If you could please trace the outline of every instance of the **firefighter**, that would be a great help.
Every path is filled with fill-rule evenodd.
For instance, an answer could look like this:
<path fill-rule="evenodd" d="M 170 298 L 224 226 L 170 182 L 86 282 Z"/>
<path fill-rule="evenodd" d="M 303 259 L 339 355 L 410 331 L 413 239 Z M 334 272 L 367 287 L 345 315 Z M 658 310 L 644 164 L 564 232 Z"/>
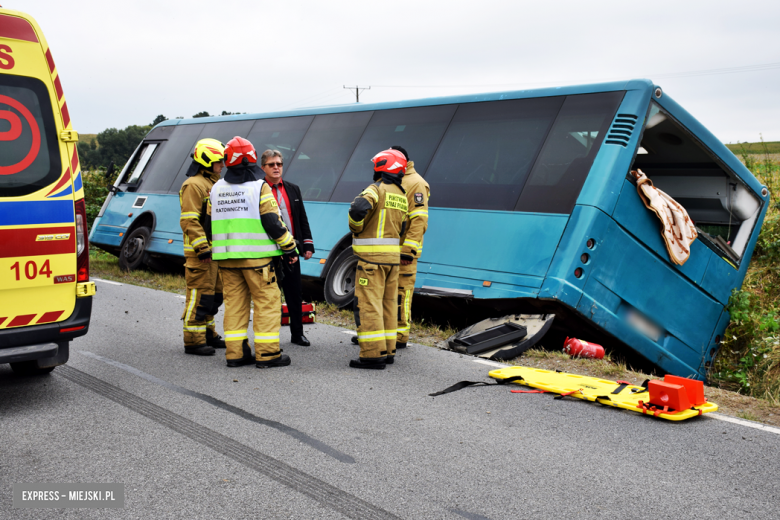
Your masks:
<path fill-rule="evenodd" d="M 405 173 L 402 179 L 402 186 L 406 193 L 409 211 L 403 233 L 400 240 L 401 246 L 400 263 L 398 287 L 398 302 L 399 306 L 396 349 L 406 348 L 408 342 L 411 319 L 411 306 L 417 270 L 417 261 L 422 251 L 423 243 L 423 236 L 427 229 L 428 221 L 428 203 L 430 191 L 428 183 L 416 172 L 413 161 L 409 161 L 408 153 L 400 146 L 393 146 L 392 149 L 400 151 L 407 160 Z M 352 343 L 358 344 L 357 337 L 352 337 Z"/>
<path fill-rule="evenodd" d="M 407 151 L 398 145 L 391 148 L 402 152 L 407 161 L 405 171 L 402 180 L 402 186 L 406 193 L 408 205 L 408 215 L 400 241 L 401 246 L 398 290 L 399 316 L 396 349 L 406 348 L 409 337 L 411 318 L 411 307 L 417 269 L 417 263 L 423 248 L 423 238 L 428 226 L 428 202 L 430 194 L 429 184 L 416 172 L 413 161 L 409 161 Z"/>
<path fill-rule="evenodd" d="M 262 180 L 263 174 L 257 164 L 257 154 L 253 145 L 245 138 L 235 137 L 225 147 L 226 175 L 212 187 L 209 210 L 212 218 L 213 238 L 213 258 L 218 262 L 223 281 L 225 297 L 225 311 L 224 324 L 226 340 L 226 359 L 228 367 L 237 367 L 254 363 L 259 368 L 288 366 L 292 360 L 279 349 L 279 331 L 281 323 L 281 298 L 277 278 L 282 273 L 281 261 L 293 264 L 298 260 L 294 239 L 283 223 L 276 201 L 268 184 Z M 247 330 L 250 312 L 250 298 L 254 304 L 254 357 L 249 346 Z"/>
<path fill-rule="evenodd" d="M 359 358 L 350 361 L 350 368 L 383 369 L 394 362 L 398 312 L 397 298 L 400 255 L 400 238 L 402 227 L 407 216 L 408 202 L 401 183 L 407 162 L 403 154 L 396 150 L 385 150 L 376 155 L 372 160 L 377 183 L 369 185 L 352 203 L 349 212 L 349 227 L 353 234 L 353 251 L 358 259 L 354 303 L 354 313 L 360 350 Z"/>
<path fill-rule="evenodd" d="M 211 261 L 211 235 L 207 207 L 211 188 L 219 180 L 224 164 L 224 145 L 217 140 L 208 138 L 197 141 L 193 154 L 193 161 L 187 173 L 187 177 L 179 192 L 181 211 L 180 223 L 183 233 L 184 245 L 186 292 L 185 309 L 182 316 L 185 353 L 197 355 L 213 355 L 216 348 L 225 348 L 225 343 L 215 330 L 214 317 L 223 301 L 222 286 L 217 264 Z"/>

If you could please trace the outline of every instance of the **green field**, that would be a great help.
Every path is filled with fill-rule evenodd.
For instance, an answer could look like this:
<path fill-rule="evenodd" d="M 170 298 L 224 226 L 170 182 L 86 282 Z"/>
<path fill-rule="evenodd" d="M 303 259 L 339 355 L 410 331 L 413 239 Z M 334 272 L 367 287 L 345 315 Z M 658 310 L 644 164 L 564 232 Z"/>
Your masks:
<path fill-rule="evenodd" d="M 79 142 L 82 142 L 86 144 L 90 144 L 91 140 L 97 138 L 97 134 L 79 134 Z"/>
<path fill-rule="evenodd" d="M 780 153 L 780 142 L 757 142 L 753 143 L 748 143 L 726 144 L 726 147 L 730 149 L 735 155 L 739 155 L 743 153 L 752 154 L 776 154 Z"/>

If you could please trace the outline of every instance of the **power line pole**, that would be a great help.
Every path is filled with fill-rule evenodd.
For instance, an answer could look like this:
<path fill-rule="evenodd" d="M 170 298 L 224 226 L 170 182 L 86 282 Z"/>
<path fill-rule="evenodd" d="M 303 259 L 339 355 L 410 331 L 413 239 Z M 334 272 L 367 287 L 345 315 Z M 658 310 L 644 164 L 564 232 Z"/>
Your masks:
<path fill-rule="evenodd" d="M 343 86 L 344 89 L 352 90 L 353 89 L 355 90 L 356 98 L 356 103 L 359 103 L 359 93 L 364 90 L 370 90 L 371 87 L 359 87 L 357 86 L 353 87 L 349 87 Z"/>

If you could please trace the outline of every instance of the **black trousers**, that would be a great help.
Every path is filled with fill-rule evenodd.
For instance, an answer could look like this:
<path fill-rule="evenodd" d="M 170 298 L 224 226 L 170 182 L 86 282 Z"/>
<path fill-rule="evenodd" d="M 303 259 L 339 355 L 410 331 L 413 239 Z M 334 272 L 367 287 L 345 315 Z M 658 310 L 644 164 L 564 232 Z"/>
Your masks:
<path fill-rule="evenodd" d="M 300 262 L 303 257 L 299 257 L 299 261 L 292 265 L 281 283 L 281 288 L 284 294 L 288 310 L 290 316 L 289 323 L 292 338 L 297 338 L 303 335 L 302 312 L 301 275 Z"/>

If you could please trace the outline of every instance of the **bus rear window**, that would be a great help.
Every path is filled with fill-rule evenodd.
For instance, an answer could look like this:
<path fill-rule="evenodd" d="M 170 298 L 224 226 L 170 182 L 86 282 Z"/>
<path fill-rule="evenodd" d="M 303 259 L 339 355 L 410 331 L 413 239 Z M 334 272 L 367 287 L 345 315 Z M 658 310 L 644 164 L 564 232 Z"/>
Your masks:
<path fill-rule="evenodd" d="M 0 75 L 0 196 L 6 197 L 27 195 L 46 187 L 56 181 L 62 173 L 62 167 L 58 145 L 57 133 L 48 91 L 43 83 L 38 79 L 14 76 Z"/>

